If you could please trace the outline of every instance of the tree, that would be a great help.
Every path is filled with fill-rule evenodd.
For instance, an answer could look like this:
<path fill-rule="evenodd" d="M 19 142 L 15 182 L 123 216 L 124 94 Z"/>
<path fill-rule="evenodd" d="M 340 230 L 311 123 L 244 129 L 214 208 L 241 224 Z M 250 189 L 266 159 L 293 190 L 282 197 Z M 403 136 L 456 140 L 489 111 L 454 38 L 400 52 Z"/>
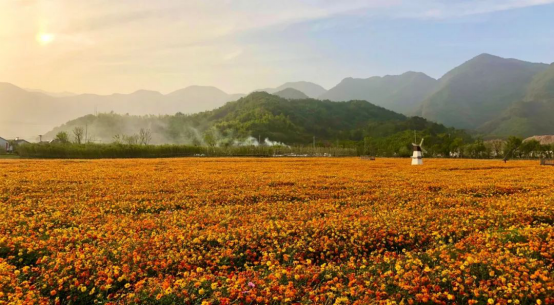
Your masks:
<path fill-rule="evenodd" d="M 540 142 L 535 139 L 530 139 L 532 140 L 525 141 L 521 144 L 520 149 L 521 152 L 524 156 L 529 157 L 534 157 L 541 152 L 541 146 Z"/>
<path fill-rule="evenodd" d="M 55 141 L 60 142 L 58 143 L 66 144 L 70 142 L 69 140 L 69 136 L 66 131 L 61 131 L 56 134 Z"/>
<path fill-rule="evenodd" d="M 521 145 L 523 141 L 520 137 L 511 136 L 507 139 L 504 151 L 504 160 L 506 161 L 515 154 L 518 149 Z"/>
<path fill-rule="evenodd" d="M 142 145 L 148 145 L 152 138 L 150 130 L 141 128 L 139 132 L 139 143 Z"/>
<path fill-rule="evenodd" d="M 113 136 L 113 143 L 116 144 L 121 144 L 123 140 L 123 137 L 125 137 L 119 134 L 117 134 Z"/>
<path fill-rule="evenodd" d="M 454 139 L 450 145 L 450 152 L 456 154 L 457 157 L 461 157 L 461 153 L 462 151 L 461 149 L 464 143 L 464 141 L 462 138 L 458 137 Z"/>
<path fill-rule="evenodd" d="M 83 140 L 84 133 L 84 129 L 81 127 L 76 127 L 73 129 L 74 141 L 77 144 L 81 144 Z"/>
<path fill-rule="evenodd" d="M 207 145 L 211 147 L 214 147 L 217 143 L 217 142 L 215 134 L 213 130 L 209 130 L 204 133 L 204 140 Z"/>
<path fill-rule="evenodd" d="M 139 140 L 139 136 L 137 135 L 132 135 L 130 136 L 123 136 L 123 139 L 126 144 L 131 145 L 137 145 Z"/>
<path fill-rule="evenodd" d="M 492 140 L 487 143 L 490 143 L 491 150 L 493 157 L 499 157 L 502 153 L 502 146 L 504 145 L 504 141 L 502 140 Z"/>

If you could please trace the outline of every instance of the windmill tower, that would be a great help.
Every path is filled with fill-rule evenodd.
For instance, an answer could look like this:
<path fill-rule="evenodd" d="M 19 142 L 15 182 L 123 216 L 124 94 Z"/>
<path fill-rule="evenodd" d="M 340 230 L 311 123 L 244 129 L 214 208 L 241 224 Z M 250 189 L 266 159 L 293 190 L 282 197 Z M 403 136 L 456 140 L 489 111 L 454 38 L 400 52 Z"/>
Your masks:
<path fill-rule="evenodd" d="M 422 138 L 420 143 L 419 144 L 413 143 L 412 142 L 413 148 L 412 162 L 411 165 L 423 165 L 423 161 L 422 159 L 424 150 L 422 146 L 424 139 Z"/>

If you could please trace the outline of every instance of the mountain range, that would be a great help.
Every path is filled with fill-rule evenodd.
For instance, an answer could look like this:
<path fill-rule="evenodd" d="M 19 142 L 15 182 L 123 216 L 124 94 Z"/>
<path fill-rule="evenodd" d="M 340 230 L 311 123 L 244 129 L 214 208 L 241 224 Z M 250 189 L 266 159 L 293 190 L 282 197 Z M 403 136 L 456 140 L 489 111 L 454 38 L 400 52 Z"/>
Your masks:
<path fill-rule="evenodd" d="M 516 103 L 522 101 L 528 94 L 532 94 L 530 85 L 534 77 L 547 70 L 548 65 L 544 64 L 531 63 L 513 59 L 506 59 L 486 54 L 482 54 L 468 61 L 444 75 L 439 81 L 439 87 L 427 98 L 421 104 L 416 114 L 429 119 L 435 121 L 459 128 L 474 129 L 479 129 L 506 114 L 506 111 Z M 521 133 L 527 133 L 523 129 Z"/>
<path fill-rule="evenodd" d="M 262 92 L 266 92 L 272 94 L 283 90 L 289 88 L 294 89 L 300 91 L 310 98 L 318 98 L 327 92 L 327 90 L 321 86 L 317 84 L 309 82 L 303 81 L 297 82 L 288 82 L 278 87 L 274 88 L 268 88 L 256 90 L 254 91 Z"/>
<path fill-rule="evenodd" d="M 419 72 L 407 72 L 403 74 L 362 79 L 346 78 L 329 90 L 310 82 L 289 82 L 278 87 L 255 90 L 271 93 L 290 100 L 312 98 L 337 102 L 364 100 L 381 107 L 409 116 L 416 115 L 448 126 L 470 130 L 486 138 L 504 137 L 514 135 L 527 137 L 535 135 L 554 134 L 554 65 L 527 62 L 515 59 L 508 59 L 488 54 L 481 54 L 451 70 L 438 80 Z M 25 136 L 41 134 L 73 118 L 96 112 L 128 113 L 137 115 L 154 114 L 195 113 L 215 109 L 240 98 L 243 94 L 228 94 L 214 87 L 192 86 L 165 95 L 155 91 L 140 90 L 130 94 L 95 95 L 91 94 L 49 93 L 25 90 L 7 83 L 0 83 L 0 134 Z"/>
<path fill-rule="evenodd" d="M 191 86 L 165 95 L 155 91 L 141 90 L 128 94 L 118 94 L 106 95 L 86 94 L 58 96 L 54 96 L 48 93 L 28 91 L 8 83 L 0 83 L 0 132 L 2 136 L 13 137 L 17 136 L 35 141 L 38 136 L 67 121 L 88 114 L 102 112 L 112 112 L 126 114 L 143 115 L 174 114 L 178 112 L 189 114 L 210 110 L 220 107 L 229 101 L 236 100 L 245 95 L 237 94 L 228 94 L 217 88 L 205 86 Z"/>
<path fill-rule="evenodd" d="M 389 75 L 382 77 L 371 77 L 366 79 L 346 78 L 337 85 L 318 97 L 321 99 L 334 101 L 365 100 L 388 109 L 407 115 L 413 114 L 422 101 L 433 91 L 438 87 L 438 81 L 420 72 L 407 72 L 401 75 Z"/>
<path fill-rule="evenodd" d="M 321 145 L 335 145 L 339 143 L 351 146 L 365 139 L 370 149 L 383 155 L 410 155 L 415 129 L 419 137 L 425 136 L 428 149 L 436 153 L 443 153 L 451 148 L 453 144 L 471 140 L 468 134 L 462 131 L 429 121 L 419 117 L 408 117 L 362 100 L 351 101 L 342 103 L 309 98 L 299 99 L 289 99 L 265 92 L 253 92 L 247 96 L 213 110 L 191 115 L 138 116 L 109 113 L 84 116 L 70 121 L 46 134 L 45 139 L 52 139 L 60 132 L 65 132 L 71 137 L 75 127 L 88 126 L 88 139 L 95 142 L 110 143 L 117 141 L 125 141 L 143 129 L 150 130 L 152 144 L 173 143 L 177 144 L 214 145 L 247 144 L 265 139 L 265 143 L 283 143 L 287 145 L 312 145 L 314 138 Z M 288 88 L 288 92 L 297 90 Z"/>

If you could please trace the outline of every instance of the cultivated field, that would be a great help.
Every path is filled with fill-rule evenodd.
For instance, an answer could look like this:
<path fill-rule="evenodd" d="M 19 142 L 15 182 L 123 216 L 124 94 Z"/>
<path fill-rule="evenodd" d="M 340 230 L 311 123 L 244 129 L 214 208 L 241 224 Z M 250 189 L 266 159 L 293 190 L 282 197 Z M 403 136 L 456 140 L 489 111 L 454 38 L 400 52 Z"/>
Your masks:
<path fill-rule="evenodd" d="M 352 158 L 340 159 L 201 159 L 65 161 L 0 160 L 0 304 L 59 303 L 63 304 L 126 303 L 159 304 L 262 304 L 266 303 L 367 304 L 378 302 L 405 304 L 554 304 L 554 167 L 539 166 L 539 161 L 426 160 L 423 167 L 411 167 L 409 159 L 381 159 L 369 161 Z"/>

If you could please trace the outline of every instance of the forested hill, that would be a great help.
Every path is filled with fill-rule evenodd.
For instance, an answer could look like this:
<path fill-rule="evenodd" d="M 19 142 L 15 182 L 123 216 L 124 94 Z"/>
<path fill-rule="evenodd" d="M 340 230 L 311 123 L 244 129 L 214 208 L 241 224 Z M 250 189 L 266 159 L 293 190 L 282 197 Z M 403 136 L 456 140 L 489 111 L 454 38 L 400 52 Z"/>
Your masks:
<path fill-rule="evenodd" d="M 467 139 L 467 135 L 460 131 L 416 117 L 410 118 L 364 101 L 352 101 L 341 103 L 311 99 L 290 100 L 263 92 L 256 92 L 234 102 L 230 102 L 217 109 L 192 115 L 181 114 L 162 116 L 137 116 L 110 114 L 88 115 L 69 122 L 49 132 L 45 137 L 52 140 L 58 132 L 65 131 L 71 136 L 72 130 L 76 127 L 86 128 L 89 139 L 98 142 L 113 142 L 116 135 L 126 136 L 138 133 L 140 129 L 150 130 L 153 144 L 166 143 L 211 144 L 224 145 L 239 143 L 250 137 L 270 140 L 288 144 L 310 144 L 315 136 L 318 143 L 336 143 L 336 141 L 363 141 L 364 137 L 379 139 L 398 137 L 402 138 L 401 146 L 410 145 L 414 130 L 418 130 L 422 135 L 435 136 L 448 133 L 453 139 L 457 136 Z"/>

